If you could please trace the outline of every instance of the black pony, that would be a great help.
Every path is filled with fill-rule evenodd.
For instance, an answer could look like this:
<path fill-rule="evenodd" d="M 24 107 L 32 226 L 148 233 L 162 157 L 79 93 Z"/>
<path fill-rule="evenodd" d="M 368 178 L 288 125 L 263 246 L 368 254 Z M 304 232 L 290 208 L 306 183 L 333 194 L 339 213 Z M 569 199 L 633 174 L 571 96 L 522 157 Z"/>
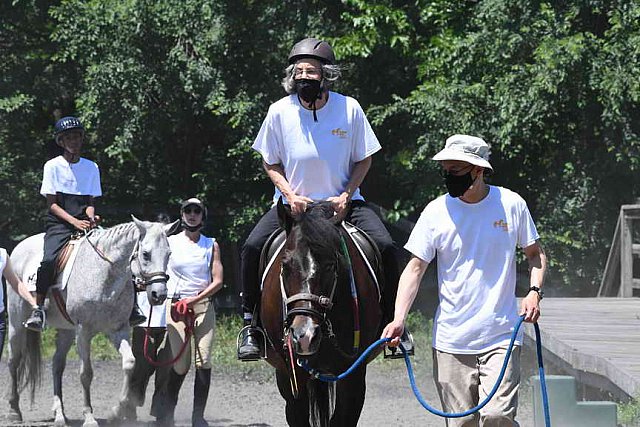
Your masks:
<path fill-rule="evenodd" d="M 279 391 L 286 401 L 286 416 L 289 426 L 356 426 L 364 403 L 366 365 L 363 365 L 346 378 L 336 383 L 328 383 L 312 378 L 298 365 L 297 361 L 305 358 L 310 366 L 324 374 L 337 375 L 345 371 L 366 348 L 377 339 L 380 330 L 381 314 L 378 290 L 356 248 L 334 217 L 330 203 L 315 203 L 303 214 L 294 219 L 288 207 L 279 202 L 278 212 L 281 223 L 286 232 L 286 243 L 265 277 L 261 303 L 261 319 L 268 339 L 267 361 L 275 367 Z"/>

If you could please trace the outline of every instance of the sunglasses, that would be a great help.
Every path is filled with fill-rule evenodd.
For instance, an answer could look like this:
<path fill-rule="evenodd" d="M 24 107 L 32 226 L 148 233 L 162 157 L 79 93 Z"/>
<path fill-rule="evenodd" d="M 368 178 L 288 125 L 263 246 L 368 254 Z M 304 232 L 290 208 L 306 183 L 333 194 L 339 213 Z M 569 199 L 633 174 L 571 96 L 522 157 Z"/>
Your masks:
<path fill-rule="evenodd" d="M 189 214 L 193 213 L 196 214 L 200 214 L 202 213 L 202 209 L 199 207 L 194 207 L 192 208 L 188 207 L 183 210 L 184 213 Z"/>

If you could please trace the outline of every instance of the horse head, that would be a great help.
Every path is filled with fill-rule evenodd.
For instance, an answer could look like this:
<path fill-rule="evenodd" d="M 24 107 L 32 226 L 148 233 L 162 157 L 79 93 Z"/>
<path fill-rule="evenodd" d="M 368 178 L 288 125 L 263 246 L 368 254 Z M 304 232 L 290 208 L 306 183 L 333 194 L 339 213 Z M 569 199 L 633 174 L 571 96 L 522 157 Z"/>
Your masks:
<path fill-rule="evenodd" d="M 316 353 L 319 348 L 324 331 L 332 330 L 327 316 L 333 305 L 333 298 L 341 273 L 344 269 L 344 260 L 341 254 L 341 238 L 330 202 L 322 202 L 311 204 L 306 212 L 298 216 L 292 216 L 290 208 L 279 201 L 278 206 L 278 216 L 287 236 L 281 265 L 280 276 L 281 288 L 286 309 L 285 320 L 285 338 L 293 348 L 294 352 L 300 356 L 310 356 Z"/>
<path fill-rule="evenodd" d="M 133 220 L 139 231 L 139 238 L 131 258 L 131 270 L 137 287 L 146 290 L 148 299 L 151 305 L 161 305 L 167 297 L 167 281 L 168 277 L 166 273 L 170 252 L 167 236 L 171 234 L 179 224 L 180 220 L 170 224 L 164 224 L 142 221 L 132 216 Z"/>

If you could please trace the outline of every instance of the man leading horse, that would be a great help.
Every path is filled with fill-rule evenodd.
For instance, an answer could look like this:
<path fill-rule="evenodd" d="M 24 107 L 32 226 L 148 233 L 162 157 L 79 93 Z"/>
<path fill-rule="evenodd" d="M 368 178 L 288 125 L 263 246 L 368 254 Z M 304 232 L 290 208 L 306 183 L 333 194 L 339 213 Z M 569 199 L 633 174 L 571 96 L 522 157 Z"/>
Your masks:
<path fill-rule="evenodd" d="M 290 53 L 282 84 L 288 95 L 271 105 L 252 148 L 261 154 L 265 171 L 275 186 L 274 205 L 259 221 L 243 246 L 241 254 L 241 269 L 242 303 L 245 328 L 239 344 L 238 355 L 240 359 L 253 360 L 260 356 L 261 334 L 254 317 L 260 297 L 259 278 L 259 262 L 261 250 L 267 239 L 279 226 L 276 202 L 282 196 L 294 215 L 302 214 L 313 201 L 330 201 L 336 213 L 364 231 L 375 241 L 382 256 L 385 286 L 382 291 L 383 317 L 388 320 L 392 318 L 399 273 L 394 242 L 380 219 L 360 194 L 359 188 L 371 166 L 372 156 L 382 148 L 358 102 L 353 98 L 331 91 L 331 86 L 342 76 L 332 48 L 327 42 L 313 38 L 306 38 L 295 44 Z"/>

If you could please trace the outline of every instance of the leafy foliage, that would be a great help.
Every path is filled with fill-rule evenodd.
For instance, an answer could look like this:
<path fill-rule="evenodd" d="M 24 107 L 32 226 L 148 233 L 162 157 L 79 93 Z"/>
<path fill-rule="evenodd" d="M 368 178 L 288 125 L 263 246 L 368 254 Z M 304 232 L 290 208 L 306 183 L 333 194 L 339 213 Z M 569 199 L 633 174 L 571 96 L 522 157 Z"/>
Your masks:
<path fill-rule="evenodd" d="M 178 200 L 195 194 L 208 201 L 216 236 L 240 241 L 247 229 L 267 207 L 272 189 L 251 146 L 269 104 L 284 95 L 278 83 L 291 45 L 306 35 L 329 39 L 346 69 L 337 89 L 360 100 L 383 146 L 363 187 L 367 198 L 390 209 L 390 219 L 417 215 L 425 204 L 443 191 L 436 164 L 430 160 L 449 134 L 465 132 L 481 136 L 492 144 L 493 183 L 518 191 L 529 203 L 553 264 L 552 282 L 565 294 L 595 294 L 620 205 L 639 197 L 640 143 L 639 135 L 640 59 L 640 5 L 636 2 L 591 0 L 555 2 L 522 0 L 484 0 L 480 1 L 422 0 L 403 2 L 393 0 L 271 1 L 67 0 L 63 1 L 17 0 L 5 3 L 0 19 L 0 191 L 0 237 L 14 241 L 39 229 L 44 200 L 38 196 L 42 163 L 57 152 L 50 135 L 55 118 L 78 113 L 87 124 L 86 156 L 100 164 L 105 195 L 98 208 L 110 224 L 123 221 L 130 212 L 149 217 L 156 211 L 175 212 Z"/>

